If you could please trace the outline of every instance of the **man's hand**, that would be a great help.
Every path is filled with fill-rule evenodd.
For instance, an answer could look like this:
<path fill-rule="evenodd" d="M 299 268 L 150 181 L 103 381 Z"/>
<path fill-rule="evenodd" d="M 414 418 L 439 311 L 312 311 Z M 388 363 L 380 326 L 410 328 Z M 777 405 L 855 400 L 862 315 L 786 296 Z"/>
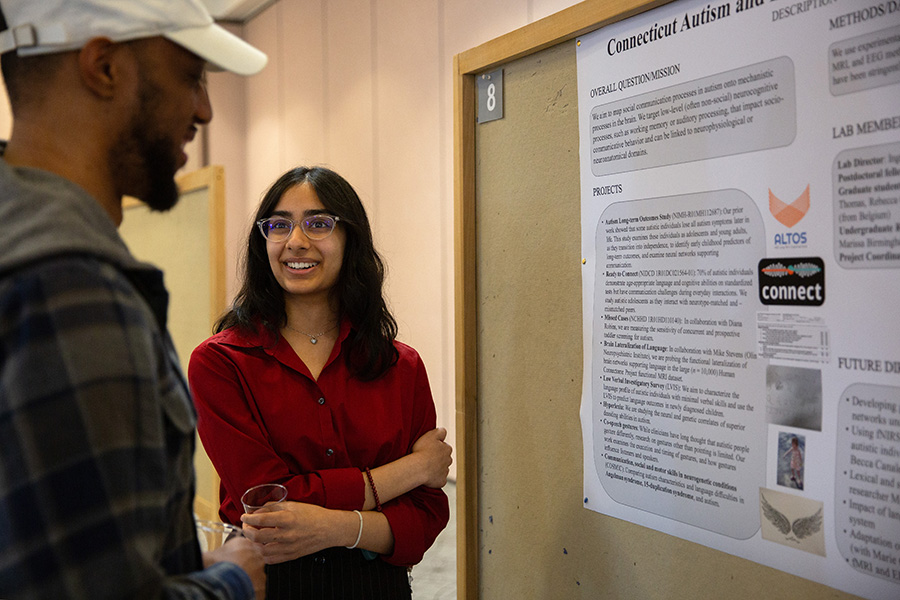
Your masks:
<path fill-rule="evenodd" d="M 264 568 L 265 561 L 259 547 L 246 538 L 238 537 L 227 542 L 218 549 L 203 553 L 204 568 L 220 562 L 229 562 L 235 564 L 241 568 L 250 576 L 257 600 L 265 600 L 266 577 Z"/>

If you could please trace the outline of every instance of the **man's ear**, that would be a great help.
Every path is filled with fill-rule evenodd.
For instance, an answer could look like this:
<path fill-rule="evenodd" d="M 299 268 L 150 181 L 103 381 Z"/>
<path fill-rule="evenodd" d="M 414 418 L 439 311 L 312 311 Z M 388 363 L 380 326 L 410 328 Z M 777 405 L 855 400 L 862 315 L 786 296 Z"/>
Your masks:
<path fill-rule="evenodd" d="M 115 95 L 116 89 L 122 85 L 125 65 L 123 61 L 127 59 L 127 46 L 113 42 L 107 38 L 92 38 L 78 53 L 79 74 L 84 86 L 100 98 L 109 99 Z"/>

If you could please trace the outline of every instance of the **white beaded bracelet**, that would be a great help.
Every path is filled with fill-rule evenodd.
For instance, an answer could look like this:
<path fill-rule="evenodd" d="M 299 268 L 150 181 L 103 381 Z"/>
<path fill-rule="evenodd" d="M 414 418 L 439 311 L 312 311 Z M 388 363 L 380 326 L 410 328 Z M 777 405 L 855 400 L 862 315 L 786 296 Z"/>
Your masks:
<path fill-rule="evenodd" d="M 363 530 L 363 518 L 361 512 L 357 510 L 352 511 L 355 512 L 359 518 L 359 529 L 357 538 L 355 542 L 352 546 L 346 546 L 346 548 L 351 549 L 356 549 L 361 539 L 362 534 Z"/>

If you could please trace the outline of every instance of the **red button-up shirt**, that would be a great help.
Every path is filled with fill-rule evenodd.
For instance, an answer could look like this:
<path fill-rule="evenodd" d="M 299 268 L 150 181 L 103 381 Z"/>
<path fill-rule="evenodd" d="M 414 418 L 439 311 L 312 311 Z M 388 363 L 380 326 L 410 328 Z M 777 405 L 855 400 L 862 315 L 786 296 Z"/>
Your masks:
<path fill-rule="evenodd" d="M 414 441 L 436 426 L 436 413 L 423 362 L 414 348 L 395 341 L 400 360 L 376 381 L 364 382 L 352 377 L 347 367 L 341 347 L 352 329 L 346 320 L 328 360 L 317 381 L 283 337 L 270 348 L 271 338 L 263 331 L 249 336 L 232 329 L 221 332 L 198 346 L 190 357 L 189 380 L 198 413 L 198 432 L 205 448 L 221 479 L 220 514 L 226 522 L 238 523 L 243 510 L 240 499 L 245 489 L 263 483 L 278 482 L 288 487 L 288 499 L 343 510 L 361 509 L 365 498 L 365 484 L 361 469 L 381 466 L 410 453 Z M 448 501 L 442 490 L 420 487 L 382 506 L 394 536 L 394 554 L 381 557 L 393 565 L 416 565 L 450 519 Z"/>

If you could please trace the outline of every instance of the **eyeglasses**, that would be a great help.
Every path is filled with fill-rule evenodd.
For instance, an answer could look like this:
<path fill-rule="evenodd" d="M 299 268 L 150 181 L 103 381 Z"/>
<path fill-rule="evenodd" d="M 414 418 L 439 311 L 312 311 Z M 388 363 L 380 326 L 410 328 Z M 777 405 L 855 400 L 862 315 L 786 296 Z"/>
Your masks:
<path fill-rule="evenodd" d="M 297 222 L 285 217 L 272 217 L 260 220 L 256 223 L 264 237 L 271 242 L 282 242 L 290 238 L 295 226 L 298 225 L 304 234 L 311 240 L 322 240 L 330 236 L 334 230 L 340 217 L 323 214 L 319 214 L 307 217 Z"/>

